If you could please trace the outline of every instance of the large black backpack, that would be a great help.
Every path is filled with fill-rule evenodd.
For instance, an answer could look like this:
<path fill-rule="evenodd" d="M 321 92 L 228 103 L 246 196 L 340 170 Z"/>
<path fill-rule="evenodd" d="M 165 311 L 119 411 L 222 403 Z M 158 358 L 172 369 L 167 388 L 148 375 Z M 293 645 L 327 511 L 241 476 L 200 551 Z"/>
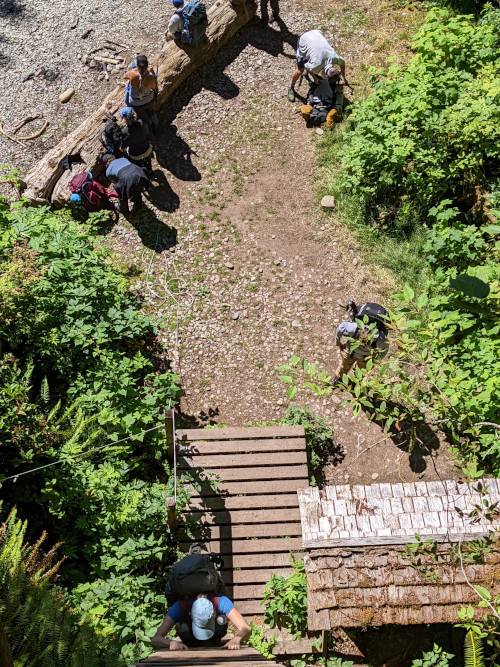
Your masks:
<path fill-rule="evenodd" d="M 180 596 L 186 596 L 193 597 L 200 593 L 209 593 L 218 597 L 225 595 L 226 589 L 223 581 L 219 573 L 216 568 L 215 562 L 222 562 L 221 558 L 215 554 L 200 554 L 194 553 L 186 556 L 178 562 L 172 567 L 169 579 L 166 585 L 165 593 L 169 607 L 176 602 Z"/>
<path fill-rule="evenodd" d="M 357 311 L 354 316 L 355 319 L 359 319 L 363 321 L 365 316 L 368 318 L 368 322 L 376 325 L 379 332 L 386 333 L 387 331 L 387 324 L 389 320 L 389 313 L 384 307 L 377 303 L 367 302 L 356 309 Z"/>
<path fill-rule="evenodd" d="M 195 46 L 202 40 L 205 35 L 208 24 L 207 12 L 203 3 L 198 0 L 193 0 L 186 5 L 182 12 L 182 16 L 184 20 L 184 26 L 181 33 L 180 40 L 181 43 Z"/>

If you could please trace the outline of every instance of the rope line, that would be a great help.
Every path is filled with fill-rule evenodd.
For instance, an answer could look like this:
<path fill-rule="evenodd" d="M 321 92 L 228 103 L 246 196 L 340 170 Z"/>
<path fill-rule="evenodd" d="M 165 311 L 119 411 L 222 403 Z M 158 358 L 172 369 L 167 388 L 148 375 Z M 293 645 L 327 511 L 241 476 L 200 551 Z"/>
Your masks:
<path fill-rule="evenodd" d="M 77 454 L 68 456 L 62 459 L 25 471 L 13 475 L 0 480 L 1 483 L 11 480 L 17 481 L 19 477 L 66 462 L 69 460 L 75 459 L 97 451 L 116 446 L 120 443 L 130 440 L 139 436 L 145 434 L 163 427 L 163 424 L 161 424 L 136 434 L 131 435 L 116 441 L 109 443 L 105 445 L 81 452 Z"/>

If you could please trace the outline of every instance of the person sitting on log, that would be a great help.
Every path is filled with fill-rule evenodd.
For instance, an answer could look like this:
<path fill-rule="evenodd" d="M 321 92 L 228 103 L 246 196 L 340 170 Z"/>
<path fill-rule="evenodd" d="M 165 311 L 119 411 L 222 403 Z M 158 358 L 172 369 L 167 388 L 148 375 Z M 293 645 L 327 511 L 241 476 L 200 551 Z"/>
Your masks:
<path fill-rule="evenodd" d="M 181 35 L 184 25 L 184 20 L 182 14 L 184 8 L 186 4 L 185 0 L 171 0 L 174 8 L 174 12 L 168 24 L 167 31 L 167 37 L 171 35 L 175 41 L 180 41 Z"/>
<path fill-rule="evenodd" d="M 347 82 L 345 76 L 345 62 L 343 58 L 338 55 L 319 30 L 311 30 L 302 34 L 299 38 L 296 51 L 297 65 L 292 75 L 292 79 L 288 92 L 288 98 L 290 102 L 295 102 L 295 85 L 305 70 L 310 77 L 316 84 L 321 79 L 338 79 L 337 70 L 334 65 L 339 65 L 343 80 Z"/>
<path fill-rule="evenodd" d="M 157 106 L 156 101 L 158 90 L 157 83 L 153 68 L 149 64 L 146 55 L 139 55 L 127 73 L 123 77 L 129 81 L 129 84 L 126 88 L 125 95 L 125 104 L 133 108 L 141 119 L 152 124 L 155 129 L 158 125 L 158 118 L 156 114 L 156 110 Z"/>
<path fill-rule="evenodd" d="M 132 107 L 125 107 L 120 110 L 120 117 L 125 120 L 126 126 L 121 130 L 123 145 L 127 151 L 127 157 L 133 162 L 146 169 L 147 173 L 151 173 L 152 168 L 151 161 L 151 156 L 153 147 L 149 140 L 150 133 L 147 124 L 138 118 Z"/>
<path fill-rule="evenodd" d="M 119 198 L 119 204 L 115 207 L 126 216 L 129 212 L 129 199 L 133 202 L 135 208 L 142 206 L 142 190 L 150 184 L 149 180 L 144 169 L 135 164 L 131 163 L 127 158 L 116 158 L 110 154 L 105 154 L 102 159 L 106 169 L 106 177 L 114 184 L 114 188 Z"/>
<path fill-rule="evenodd" d="M 189 554 L 173 566 L 166 588 L 166 596 L 169 607 L 162 623 L 151 640 L 152 646 L 157 649 L 166 648 L 172 650 L 185 650 L 189 647 L 202 646 L 223 646 L 230 650 L 239 649 L 242 642 L 250 636 L 252 631 L 231 600 L 225 596 L 225 586 L 215 567 L 215 563 L 223 564 L 221 557 L 215 554 L 202 554 L 200 545 L 196 544 L 191 547 Z M 238 633 L 233 636 L 227 634 L 227 626 L 230 621 Z M 165 638 L 175 625 L 177 636 L 170 640 Z"/>

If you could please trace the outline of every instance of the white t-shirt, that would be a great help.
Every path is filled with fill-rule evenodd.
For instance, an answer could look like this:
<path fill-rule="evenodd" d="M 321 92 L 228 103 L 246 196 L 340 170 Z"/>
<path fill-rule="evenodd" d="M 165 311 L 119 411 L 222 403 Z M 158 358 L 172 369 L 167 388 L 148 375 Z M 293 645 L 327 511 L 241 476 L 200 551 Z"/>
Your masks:
<path fill-rule="evenodd" d="M 327 72 L 335 65 L 345 66 L 345 60 L 340 57 L 319 30 L 311 30 L 301 35 L 298 41 L 297 50 L 297 60 L 303 60 L 305 69 L 313 73 L 322 78 L 327 78 Z"/>
<path fill-rule="evenodd" d="M 181 12 L 176 11 L 172 16 L 169 22 L 168 27 L 168 32 L 175 37 L 182 31 L 184 25 L 184 21 L 181 15 Z"/>

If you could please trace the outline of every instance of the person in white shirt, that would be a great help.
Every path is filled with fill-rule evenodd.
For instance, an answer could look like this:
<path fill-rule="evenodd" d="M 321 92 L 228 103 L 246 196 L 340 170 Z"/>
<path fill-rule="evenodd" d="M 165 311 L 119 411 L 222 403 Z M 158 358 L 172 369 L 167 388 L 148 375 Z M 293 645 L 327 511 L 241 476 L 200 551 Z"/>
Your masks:
<path fill-rule="evenodd" d="M 169 34 L 176 40 L 180 40 L 181 33 L 184 26 L 184 20 L 182 16 L 182 12 L 186 4 L 185 0 L 171 0 L 172 4 L 174 8 L 174 12 L 169 22 L 167 30 L 167 34 Z"/>
<path fill-rule="evenodd" d="M 319 30 L 312 30 L 302 34 L 298 40 L 296 54 L 297 62 L 297 66 L 292 75 L 292 80 L 288 92 L 288 98 L 291 102 L 295 102 L 295 86 L 301 75 L 306 71 L 310 78 L 316 83 L 321 79 L 332 79 L 338 76 L 338 70 L 336 66 L 339 67 L 344 81 L 346 82 L 345 69 L 345 62 L 343 58 L 337 54 L 333 47 L 329 44 L 323 35 Z"/>

